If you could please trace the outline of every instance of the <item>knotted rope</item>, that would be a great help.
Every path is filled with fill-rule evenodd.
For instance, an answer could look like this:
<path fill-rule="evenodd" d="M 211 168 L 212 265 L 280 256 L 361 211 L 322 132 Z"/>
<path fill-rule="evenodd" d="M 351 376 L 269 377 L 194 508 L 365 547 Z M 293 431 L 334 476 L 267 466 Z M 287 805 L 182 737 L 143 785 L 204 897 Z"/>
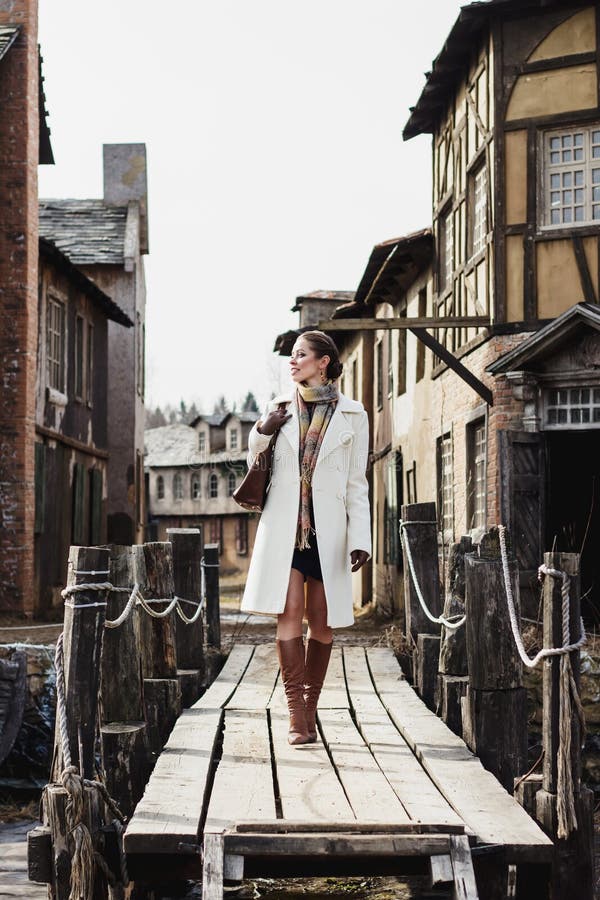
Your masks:
<path fill-rule="evenodd" d="M 412 582 L 419 602 L 425 614 L 430 621 L 436 624 L 441 624 L 446 628 L 450 630 L 456 630 L 462 626 L 466 620 L 466 616 L 454 616 L 450 619 L 445 617 L 443 614 L 439 616 L 434 616 L 431 612 L 425 600 L 417 577 L 411 550 L 406 530 L 407 526 L 414 525 L 435 524 L 430 521 L 426 522 L 410 521 L 408 522 L 401 520 L 399 526 L 401 541 L 404 548 L 408 563 Z"/>
<path fill-rule="evenodd" d="M 541 582 L 547 576 L 561 580 L 562 620 L 562 647 L 542 648 L 532 660 L 526 653 L 518 625 L 510 578 L 506 546 L 506 526 L 500 525 L 499 532 L 502 566 L 507 603 L 512 632 L 521 659 L 528 668 L 533 668 L 543 659 L 560 656 L 559 737 L 557 764 L 557 798 L 558 838 L 565 838 L 578 827 L 575 807 L 571 760 L 571 729 L 573 705 L 580 722 L 583 737 L 585 733 L 585 718 L 571 664 L 571 652 L 579 650 L 586 640 L 583 619 L 580 619 L 580 636 L 577 642 L 570 642 L 570 576 L 565 572 L 542 565 L 538 568 L 538 577 Z"/>

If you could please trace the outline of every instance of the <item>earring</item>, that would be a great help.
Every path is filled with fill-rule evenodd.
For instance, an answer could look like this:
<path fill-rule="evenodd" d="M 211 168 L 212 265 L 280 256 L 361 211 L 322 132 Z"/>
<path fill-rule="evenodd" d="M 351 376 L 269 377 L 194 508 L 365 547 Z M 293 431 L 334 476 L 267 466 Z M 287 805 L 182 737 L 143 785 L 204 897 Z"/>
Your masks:
<path fill-rule="evenodd" d="M 324 370 L 322 370 L 321 373 L 321 378 L 322 382 L 325 382 L 326 378 L 326 374 Z"/>

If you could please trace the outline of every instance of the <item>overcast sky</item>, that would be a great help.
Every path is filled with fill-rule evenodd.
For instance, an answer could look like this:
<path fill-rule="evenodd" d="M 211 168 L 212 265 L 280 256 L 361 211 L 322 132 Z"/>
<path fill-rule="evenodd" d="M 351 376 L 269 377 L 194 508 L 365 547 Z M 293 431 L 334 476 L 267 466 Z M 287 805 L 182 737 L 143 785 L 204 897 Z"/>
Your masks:
<path fill-rule="evenodd" d="M 400 133 L 424 83 L 424 74 L 440 49 L 461 7 L 455 0 L 423 0 L 411 5 L 395 0 L 182 0 L 171 7 L 153 0 L 40 0 L 40 40 L 44 62 L 45 88 L 56 165 L 40 168 L 40 197 L 100 197 L 102 193 L 102 143 L 146 142 L 148 152 L 150 254 L 147 258 L 147 403 L 178 404 L 181 397 L 209 412 L 221 392 L 233 403 L 252 390 L 262 404 L 275 386 L 272 345 L 277 334 L 297 325 L 297 314 L 289 311 L 297 295 L 317 289 L 355 290 L 374 243 L 430 225 L 430 138 L 424 135 L 404 144 Z"/>

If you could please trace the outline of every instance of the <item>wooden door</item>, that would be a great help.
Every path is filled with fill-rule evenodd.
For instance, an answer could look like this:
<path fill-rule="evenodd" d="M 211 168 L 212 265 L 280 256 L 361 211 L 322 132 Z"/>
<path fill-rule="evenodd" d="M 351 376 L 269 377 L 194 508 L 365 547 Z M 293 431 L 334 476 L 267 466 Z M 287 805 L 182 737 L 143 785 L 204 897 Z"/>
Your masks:
<path fill-rule="evenodd" d="M 545 447 L 543 434 L 518 431 L 502 431 L 498 431 L 500 468 L 500 501 L 501 521 L 508 527 L 519 568 L 522 612 L 529 616 L 537 616 L 539 592 L 537 584 L 537 573 L 539 565 L 543 562 L 545 523 Z"/>

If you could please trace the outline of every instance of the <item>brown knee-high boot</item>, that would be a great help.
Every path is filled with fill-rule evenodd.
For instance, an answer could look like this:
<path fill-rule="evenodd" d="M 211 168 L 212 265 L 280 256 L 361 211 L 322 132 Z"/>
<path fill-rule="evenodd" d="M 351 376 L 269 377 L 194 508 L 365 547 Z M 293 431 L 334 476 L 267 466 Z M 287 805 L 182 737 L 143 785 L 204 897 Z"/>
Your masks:
<path fill-rule="evenodd" d="M 317 738 L 316 713 L 318 701 L 329 663 L 331 653 L 332 643 L 323 643 L 310 637 L 307 645 L 305 669 L 305 688 L 304 695 L 308 733 L 310 742 L 315 742 Z"/>
<path fill-rule="evenodd" d="M 305 744 L 309 741 L 307 729 L 304 695 L 305 652 L 303 638 L 299 636 L 288 640 L 277 640 L 276 644 L 282 679 L 288 706 L 290 722 L 288 741 L 291 745 Z"/>

